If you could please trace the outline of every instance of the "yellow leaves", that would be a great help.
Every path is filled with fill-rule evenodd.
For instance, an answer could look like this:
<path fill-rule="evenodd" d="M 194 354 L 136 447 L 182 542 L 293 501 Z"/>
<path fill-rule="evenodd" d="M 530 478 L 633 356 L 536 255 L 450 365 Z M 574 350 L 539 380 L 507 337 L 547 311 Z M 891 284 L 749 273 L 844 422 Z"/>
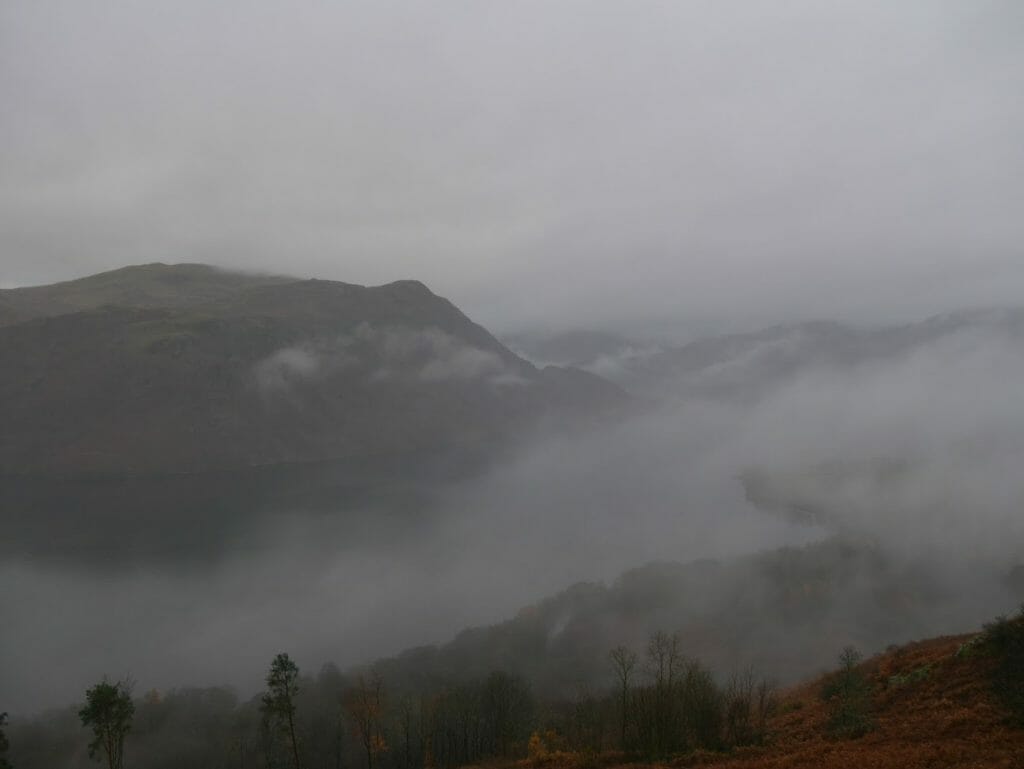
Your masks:
<path fill-rule="evenodd" d="M 548 750 L 542 738 L 539 733 L 535 731 L 530 736 L 528 744 L 528 758 L 531 762 L 538 763 L 542 763 L 548 758 Z"/>
<path fill-rule="evenodd" d="M 565 750 L 565 740 L 554 730 L 547 730 L 542 734 L 536 731 L 531 734 L 527 746 L 528 762 L 536 766 L 542 766 L 549 765 L 570 767 L 579 764 L 580 755 L 569 751 Z"/>
<path fill-rule="evenodd" d="M 370 751 L 376 755 L 387 752 L 389 750 L 389 746 L 381 734 L 374 734 L 370 740 Z"/>

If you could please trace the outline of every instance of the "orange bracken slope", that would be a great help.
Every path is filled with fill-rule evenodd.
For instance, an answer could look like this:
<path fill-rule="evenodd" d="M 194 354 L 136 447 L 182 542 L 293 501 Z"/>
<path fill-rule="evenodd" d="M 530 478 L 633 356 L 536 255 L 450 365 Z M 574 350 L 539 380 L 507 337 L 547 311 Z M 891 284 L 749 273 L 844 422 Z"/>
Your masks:
<path fill-rule="evenodd" d="M 980 638 L 978 634 L 932 639 L 903 646 L 866 661 L 859 668 L 872 684 L 872 730 L 858 739 L 838 739 L 828 735 L 829 705 L 820 698 L 825 678 L 783 692 L 776 715 L 769 721 L 769 739 L 764 747 L 746 748 L 725 754 L 704 752 L 679 758 L 659 767 L 618 763 L 612 755 L 590 760 L 564 753 L 543 764 L 543 769 L 578 769 L 585 766 L 600 766 L 606 769 L 665 769 L 669 767 L 709 766 L 720 769 L 1024 769 L 1024 729 L 1013 726 L 1008 714 L 992 693 L 992 671 L 996 661 L 992 655 L 979 653 L 977 646 L 961 648 Z M 517 769 L 537 769 L 533 763 L 520 761 Z"/>
<path fill-rule="evenodd" d="M 973 635 L 933 639 L 904 646 L 867 661 L 861 668 L 873 684 L 873 730 L 861 738 L 849 740 L 832 739 L 827 734 L 828 707 L 820 698 L 821 680 L 790 690 L 782 698 L 779 714 L 772 720 L 770 745 L 725 756 L 696 756 L 675 765 L 713 765 L 720 769 L 809 769 L 813 768 L 860 769 L 906 769 L 947 767 L 989 769 L 1024 769 L 1024 730 L 1013 727 L 991 691 L 991 656 L 956 653 Z"/>

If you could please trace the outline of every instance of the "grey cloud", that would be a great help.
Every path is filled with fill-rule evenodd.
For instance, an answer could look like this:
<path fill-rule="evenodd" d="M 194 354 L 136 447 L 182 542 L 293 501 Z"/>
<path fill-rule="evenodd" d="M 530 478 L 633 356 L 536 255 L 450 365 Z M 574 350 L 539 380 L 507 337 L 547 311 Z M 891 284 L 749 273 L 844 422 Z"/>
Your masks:
<path fill-rule="evenodd" d="M 1024 498 L 1024 481 L 1014 469 L 1024 462 L 1024 415 L 1020 409 L 1017 384 L 1024 378 L 1024 353 L 1019 342 L 974 330 L 940 340 L 897 362 L 870 365 L 839 375 L 825 371 L 810 374 L 774 396 L 749 417 L 742 444 L 744 463 L 768 468 L 786 478 L 791 496 L 817 506 L 836 525 L 873 536 L 902 553 L 939 559 L 1001 564 L 1005 568 L 1024 561 L 1024 523 L 1019 511 L 1019 501 Z"/>
<path fill-rule="evenodd" d="M 411 377 L 420 381 L 437 383 L 452 380 L 467 380 L 486 379 L 492 383 L 505 384 L 516 381 L 526 382 L 495 353 L 467 344 L 437 328 L 377 328 L 361 323 L 353 335 L 351 341 L 370 345 L 380 358 L 380 365 L 370 377 L 376 379 Z"/>
<path fill-rule="evenodd" d="M 321 362 L 317 353 L 302 347 L 289 347 L 278 350 L 257 364 L 254 369 L 258 385 L 264 393 L 273 393 L 287 390 L 293 380 L 308 380 L 315 377 L 321 371 Z"/>
<path fill-rule="evenodd" d="M 318 339 L 280 349 L 258 362 L 253 369 L 258 386 L 266 394 L 288 392 L 294 383 L 314 381 L 336 375 L 359 377 L 370 382 L 388 380 L 414 380 L 433 383 L 463 380 L 485 380 L 496 387 L 528 384 L 528 380 L 502 360 L 496 353 L 467 344 L 436 327 L 376 327 L 368 323 L 360 323 L 353 332 L 328 339 Z"/>
<path fill-rule="evenodd" d="M 1018 92 L 1024 60 L 1018 41 L 1024 24 L 1018 4 L 1006 2 L 795 2 L 761 8 L 745 3 L 484 3 L 430 6 L 409 2 L 308 4 L 302 12 L 270 2 L 203 4 L 193 1 L 146 4 L 7 3 L 2 12 L 0 92 L 5 108 L 1 137 L 0 244 L 5 255 L 2 283 L 44 282 L 139 261 L 200 261 L 370 283 L 419 277 L 492 328 L 635 322 L 747 323 L 807 316 L 904 317 L 965 305 L 1017 300 L 1024 286 L 1020 252 L 1024 111 Z"/>
<path fill-rule="evenodd" d="M 229 682 L 251 692 L 271 654 L 285 647 L 308 669 L 331 658 L 344 666 L 419 644 L 444 640 L 466 625 L 494 622 L 578 580 L 610 580 L 641 562 L 727 556 L 819 539 L 838 529 L 869 539 L 900 562 L 922 569 L 945 599 L 919 608 L 922 632 L 964 632 L 1014 605 L 999 578 L 1024 558 L 1018 501 L 1024 496 L 1018 471 L 1024 452 L 1018 385 L 1024 375 L 1024 353 L 1018 343 L 983 328 L 966 334 L 952 334 L 909 355 L 845 370 L 806 370 L 756 400 L 718 401 L 712 398 L 673 399 L 648 412 L 587 433 L 543 436 L 481 477 L 436 490 L 403 520 L 404 535 L 364 536 L 383 519 L 348 509 L 336 516 L 310 517 L 286 510 L 214 567 L 204 571 L 143 569 L 119 579 L 17 559 L 0 564 L 0 581 L 11 587 L 0 600 L 13 632 L 0 635 L 0 658 L 22 661 L 2 671 L 5 689 L 24 693 L 22 709 L 73 698 L 96 676 L 130 671 L 148 687 Z M 809 496 L 823 508 L 822 524 L 809 526 L 752 506 L 739 479 L 750 466 L 781 475 L 793 495 Z M 879 458 L 903 463 L 895 484 L 865 473 Z M 827 491 L 801 472 L 824 465 L 839 469 Z M 766 616 L 759 629 L 783 646 L 787 630 Z M 424 341 L 399 336 L 389 348 L 406 355 Z M 134 619 L 123 635 L 110 638 L 110 623 L 127 615 Z M 388 332 L 364 327 L 359 335 L 375 339 Z M 845 607 L 832 606 L 837 622 Z"/>
<path fill-rule="evenodd" d="M 504 364 L 496 354 L 475 348 L 463 346 L 452 347 L 447 342 L 435 346 L 435 357 L 420 369 L 419 378 L 425 381 L 443 381 L 449 379 L 476 379 L 490 374 L 501 376 L 504 372 Z"/>
<path fill-rule="evenodd" d="M 41 283 L 142 261 L 195 261 L 369 283 L 419 277 L 492 329 L 603 325 L 685 329 L 817 316 L 879 320 L 973 304 L 1018 303 L 1024 294 L 1024 144 L 1022 5 L 1014 2 L 640 2 L 306 3 L 164 1 L 144 4 L 34 0 L 0 5 L 0 254 L 0 285 Z M 911 559 L 941 563 L 984 598 L 938 619 L 951 631 L 970 628 L 1000 607 L 992 572 L 1021 559 L 1022 355 L 1005 340 L 983 335 L 948 339 L 908 358 L 846 371 L 810 370 L 755 402 L 671 401 L 651 413 L 584 436 L 548 436 L 484 478 L 445 490 L 436 504 L 437 528 L 385 546 L 346 550 L 346 521 L 305 520 L 285 510 L 262 548 L 240 549 L 209 573 L 144 571 L 119 579 L 22 560 L 0 563 L 0 600 L 3 689 L 23 693 L 20 709 L 73 698 L 100 675 L 131 672 L 148 686 L 256 682 L 270 654 L 289 647 L 307 669 L 329 658 L 345 664 L 447 636 L 467 624 L 492 621 L 577 579 L 607 579 L 643 561 L 723 555 L 822 537 L 830 526 L 858 532 Z M 404 376 L 441 382 L 484 377 L 497 387 L 521 382 L 494 357 L 439 331 L 362 328 L 342 340 L 311 340 L 278 350 L 252 371 L 269 394 L 349 368 L 360 344 L 379 351 L 362 376 Z M 753 508 L 738 479 L 751 466 L 773 474 L 822 507 L 824 526 L 804 526 Z M 813 468 L 839 468 L 834 496 L 825 501 Z M 870 471 L 881 461 L 898 461 L 901 472 L 886 480 Z M 744 376 L 756 355 L 715 376 Z M 622 369 L 621 359 L 594 364 L 603 374 Z"/>

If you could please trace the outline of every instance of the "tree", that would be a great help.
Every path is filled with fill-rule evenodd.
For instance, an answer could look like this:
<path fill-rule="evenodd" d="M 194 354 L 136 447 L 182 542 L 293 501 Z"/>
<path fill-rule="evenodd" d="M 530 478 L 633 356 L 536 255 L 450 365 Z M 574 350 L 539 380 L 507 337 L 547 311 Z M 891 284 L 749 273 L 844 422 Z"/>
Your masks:
<path fill-rule="evenodd" d="M 130 730 L 135 708 L 131 698 L 132 682 L 128 680 L 111 683 L 105 679 L 86 691 L 86 704 L 78 713 L 84 727 L 92 727 L 94 738 L 88 747 L 89 756 L 97 759 L 101 750 L 105 754 L 109 769 L 122 769 L 123 765 L 125 735 Z"/>
<path fill-rule="evenodd" d="M 6 757 L 7 752 L 9 748 L 9 743 L 3 729 L 6 724 L 7 718 L 7 713 L 0 713 L 0 769 L 11 769 L 11 766 Z"/>
<path fill-rule="evenodd" d="M 661 690 L 670 691 L 674 684 L 682 658 L 680 647 L 680 637 L 675 633 L 669 635 L 662 631 L 657 631 L 650 636 L 647 652 L 649 672 L 654 679 L 655 686 Z"/>
<path fill-rule="evenodd" d="M 872 729 L 870 714 L 871 700 L 871 690 L 869 682 L 859 668 L 863 656 L 854 648 L 848 645 L 840 654 L 840 669 L 827 683 L 822 692 L 823 696 L 830 704 L 831 715 L 828 726 L 831 733 L 837 736 L 853 738 L 861 736 Z"/>
<path fill-rule="evenodd" d="M 757 725 L 756 729 L 758 741 L 763 743 L 767 735 L 767 725 L 768 719 L 777 709 L 778 704 L 777 693 L 777 686 L 774 680 L 762 678 L 756 690 L 756 699 Z"/>
<path fill-rule="evenodd" d="M 1013 618 L 999 617 L 994 621 L 985 625 L 985 633 L 981 641 L 995 654 L 996 662 L 991 671 L 993 687 L 996 694 L 1012 715 L 1013 721 L 1019 726 L 1024 726 L 1024 606 L 1019 615 Z"/>
<path fill-rule="evenodd" d="M 261 708 L 268 725 L 275 725 L 287 735 L 290 744 L 294 769 L 301 769 L 301 765 L 295 726 L 295 697 L 299 690 L 298 683 L 299 669 L 286 653 L 280 653 L 274 659 L 266 679 L 268 691 L 263 694 Z"/>
<path fill-rule="evenodd" d="M 533 711 L 533 700 L 528 683 L 521 678 L 502 671 L 494 671 L 488 675 L 482 685 L 480 703 L 480 714 L 486 727 L 492 754 L 503 757 L 508 755 L 511 747 L 519 739 L 525 741 L 529 734 Z"/>
<path fill-rule="evenodd" d="M 754 705 L 757 683 L 752 669 L 748 668 L 741 672 L 732 674 L 723 693 L 725 740 L 726 744 L 733 746 L 742 746 L 754 743 L 756 739 Z"/>
<path fill-rule="evenodd" d="M 626 750 L 627 740 L 627 731 L 629 720 L 629 692 L 633 671 L 637 663 L 638 659 L 635 653 L 624 646 L 618 646 L 610 651 L 609 655 L 618 685 L 620 697 L 620 750 Z"/>
<path fill-rule="evenodd" d="M 399 727 L 402 741 L 401 764 L 402 769 L 414 769 L 414 755 L 418 755 L 419 751 L 413 752 L 414 716 L 414 704 L 412 698 L 408 696 L 404 696 L 399 700 L 398 705 Z"/>
<path fill-rule="evenodd" d="M 648 670 L 654 682 L 652 723 L 653 729 L 652 755 L 660 757 L 667 755 L 677 748 L 680 736 L 676 697 L 676 677 L 683 662 L 680 647 L 680 640 L 678 634 L 674 633 L 670 635 L 658 630 L 650 636 L 647 651 Z"/>
<path fill-rule="evenodd" d="M 373 769 L 374 758 L 377 754 L 387 751 L 387 744 L 382 733 L 381 724 L 383 713 L 383 680 L 374 670 L 369 678 L 359 675 L 355 689 L 351 693 L 348 703 L 348 710 L 355 732 L 359 739 L 366 754 L 367 762 L 367 769 Z"/>
<path fill-rule="evenodd" d="M 762 743 L 766 737 L 768 717 L 774 712 L 776 705 L 776 688 L 773 681 L 763 678 L 758 680 L 752 668 L 748 668 L 741 672 L 732 674 L 722 694 L 723 700 L 724 738 L 726 744 L 734 747 Z"/>

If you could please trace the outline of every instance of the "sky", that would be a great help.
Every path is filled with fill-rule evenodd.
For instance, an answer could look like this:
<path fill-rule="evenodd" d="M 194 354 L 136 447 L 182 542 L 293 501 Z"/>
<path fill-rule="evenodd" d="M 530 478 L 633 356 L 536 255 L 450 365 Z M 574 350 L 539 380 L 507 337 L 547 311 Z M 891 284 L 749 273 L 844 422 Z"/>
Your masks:
<path fill-rule="evenodd" d="M 0 287 L 46 283 L 134 263 L 189 261 L 370 284 L 417 277 L 493 329 L 584 327 L 677 320 L 754 324 L 798 317 L 835 317 L 859 320 L 909 318 L 966 306 L 1015 303 L 1024 292 L 1024 141 L 1024 6 L 1014 1 L 790 0 L 786 2 L 550 0 L 422 2 L 119 1 L 15 0 L 0 6 Z"/>

